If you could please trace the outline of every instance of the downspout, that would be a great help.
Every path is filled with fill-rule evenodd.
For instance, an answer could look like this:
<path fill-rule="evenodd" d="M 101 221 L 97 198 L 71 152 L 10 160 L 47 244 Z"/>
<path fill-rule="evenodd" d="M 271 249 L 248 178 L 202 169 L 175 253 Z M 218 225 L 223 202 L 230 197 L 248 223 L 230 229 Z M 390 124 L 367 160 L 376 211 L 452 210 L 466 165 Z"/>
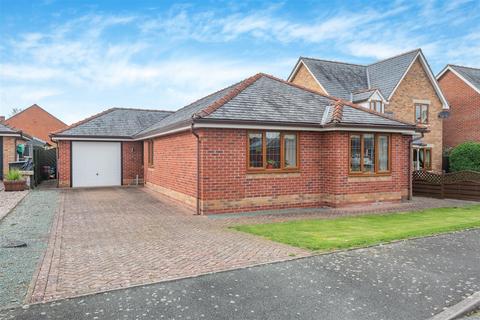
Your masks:
<path fill-rule="evenodd" d="M 194 136 L 196 137 L 197 141 L 197 161 L 196 165 L 197 169 L 197 180 L 196 185 L 197 183 L 196 194 L 196 215 L 201 215 L 200 204 L 200 138 L 194 127 L 194 117 L 192 117 L 191 127 L 191 131 Z"/>
<path fill-rule="evenodd" d="M 412 171 L 413 164 L 412 166 L 413 160 L 413 135 L 411 139 L 409 139 L 409 189 L 408 200 L 412 200 L 413 198 L 413 169 Z"/>

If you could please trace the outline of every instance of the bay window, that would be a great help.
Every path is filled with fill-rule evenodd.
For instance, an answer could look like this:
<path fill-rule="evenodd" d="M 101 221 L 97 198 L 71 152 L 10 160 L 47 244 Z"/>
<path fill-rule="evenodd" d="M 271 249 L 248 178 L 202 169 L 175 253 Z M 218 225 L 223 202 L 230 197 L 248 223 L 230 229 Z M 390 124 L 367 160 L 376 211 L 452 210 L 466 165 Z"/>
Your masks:
<path fill-rule="evenodd" d="M 390 173 L 391 160 L 390 143 L 390 135 L 386 134 L 359 133 L 350 135 L 350 143 L 349 170 L 351 174 L 363 174 L 367 175 L 382 174 Z"/>
<path fill-rule="evenodd" d="M 298 165 L 299 161 L 298 156 L 298 137 L 297 133 L 274 131 L 263 131 L 259 132 L 248 132 L 247 143 L 247 168 L 252 171 L 286 171 L 294 169 L 298 169 Z"/>

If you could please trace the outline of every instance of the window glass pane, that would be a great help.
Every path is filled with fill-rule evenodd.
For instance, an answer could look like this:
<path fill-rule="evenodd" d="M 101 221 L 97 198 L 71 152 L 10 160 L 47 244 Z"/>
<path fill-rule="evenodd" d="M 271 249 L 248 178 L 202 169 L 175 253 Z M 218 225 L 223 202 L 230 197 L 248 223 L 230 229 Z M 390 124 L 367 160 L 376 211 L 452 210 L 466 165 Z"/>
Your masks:
<path fill-rule="evenodd" d="M 426 105 L 422 105 L 422 110 L 421 119 L 422 123 L 427 123 L 428 115 L 428 106 Z"/>
<path fill-rule="evenodd" d="M 382 102 L 380 101 L 376 101 L 376 106 L 375 111 L 379 112 L 380 114 L 382 111 Z"/>
<path fill-rule="evenodd" d="M 426 149 L 425 152 L 425 169 L 430 169 L 431 167 L 431 151 L 430 149 Z"/>
<path fill-rule="evenodd" d="M 350 163 L 350 167 L 352 172 L 360 172 L 361 170 L 361 143 L 360 136 L 358 135 L 352 135 L 350 138 L 350 146 L 351 150 L 350 152 L 351 156 Z"/>
<path fill-rule="evenodd" d="M 262 134 L 260 133 L 249 133 L 249 167 L 254 168 L 262 168 L 263 166 L 263 147 Z"/>
<path fill-rule="evenodd" d="M 421 121 L 421 109 L 420 105 L 415 105 L 415 118 L 417 123 L 420 123 Z"/>
<path fill-rule="evenodd" d="M 285 147 L 284 145 L 285 168 L 293 168 L 297 167 L 297 153 L 296 146 L 297 148 L 296 135 L 294 134 L 285 134 L 284 137 L 284 141 Z"/>
<path fill-rule="evenodd" d="M 372 134 L 364 134 L 363 136 L 364 142 L 363 159 L 363 163 L 364 167 L 363 168 L 365 172 L 374 172 L 375 170 L 375 142 L 374 135 Z"/>
<path fill-rule="evenodd" d="M 389 136 L 384 135 L 380 135 L 378 138 L 378 149 L 379 157 L 378 159 L 379 171 L 388 171 L 389 169 L 389 162 L 388 164 L 389 158 L 388 160 L 389 152 Z"/>
<path fill-rule="evenodd" d="M 418 157 L 419 151 L 418 149 L 414 149 L 413 152 L 413 156 L 414 170 L 419 170 L 420 167 L 419 166 Z"/>
<path fill-rule="evenodd" d="M 275 169 L 280 168 L 280 132 L 266 132 L 266 145 L 267 169 Z"/>

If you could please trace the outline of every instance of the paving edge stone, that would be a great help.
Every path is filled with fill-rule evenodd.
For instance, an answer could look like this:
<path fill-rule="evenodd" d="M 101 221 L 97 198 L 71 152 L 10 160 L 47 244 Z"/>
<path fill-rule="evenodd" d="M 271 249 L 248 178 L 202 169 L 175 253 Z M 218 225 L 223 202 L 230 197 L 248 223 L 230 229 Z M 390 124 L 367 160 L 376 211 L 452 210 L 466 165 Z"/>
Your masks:
<path fill-rule="evenodd" d="M 430 320 L 450 320 L 457 319 L 461 316 L 465 315 L 474 310 L 480 307 L 480 290 L 460 302 L 446 309 L 442 312 L 429 319 Z"/>

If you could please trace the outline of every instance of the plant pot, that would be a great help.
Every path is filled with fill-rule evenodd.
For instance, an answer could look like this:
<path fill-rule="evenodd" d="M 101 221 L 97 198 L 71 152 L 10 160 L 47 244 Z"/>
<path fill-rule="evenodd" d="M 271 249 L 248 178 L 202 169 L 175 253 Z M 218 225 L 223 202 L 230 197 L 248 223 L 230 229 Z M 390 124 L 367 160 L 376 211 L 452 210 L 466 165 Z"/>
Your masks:
<path fill-rule="evenodd" d="M 26 180 L 20 180 L 12 181 L 4 180 L 4 183 L 5 191 L 24 191 L 26 187 Z"/>

